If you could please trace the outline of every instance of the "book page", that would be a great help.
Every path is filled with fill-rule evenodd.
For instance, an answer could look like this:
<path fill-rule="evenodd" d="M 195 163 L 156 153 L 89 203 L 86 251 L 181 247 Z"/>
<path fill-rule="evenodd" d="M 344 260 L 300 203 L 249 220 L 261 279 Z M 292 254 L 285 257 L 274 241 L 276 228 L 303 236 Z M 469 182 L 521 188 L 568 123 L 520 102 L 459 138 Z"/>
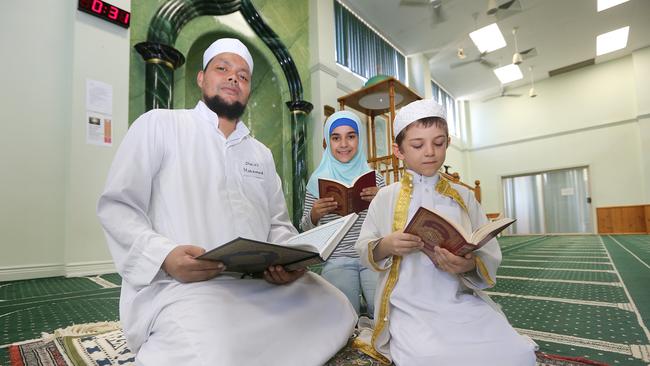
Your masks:
<path fill-rule="evenodd" d="M 328 258 L 335 247 L 352 226 L 358 217 L 356 213 L 351 214 L 317 227 L 294 237 L 285 242 L 285 245 L 318 253 L 324 259 Z"/>
<path fill-rule="evenodd" d="M 314 252 L 321 253 L 329 241 L 337 232 L 344 222 L 340 222 L 339 225 L 334 225 L 332 226 L 313 229 L 290 239 L 286 242 L 287 246 L 308 250 Z M 322 230 L 315 230 L 320 229 Z"/>
<path fill-rule="evenodd" d="M 490 222 L 481 227 L 475 231 L 472 235 L 472 242 L 478 245 L 490 240 L 507 227 L 516 221 L 516 219 L 504 218 L 499 220 Z"/>

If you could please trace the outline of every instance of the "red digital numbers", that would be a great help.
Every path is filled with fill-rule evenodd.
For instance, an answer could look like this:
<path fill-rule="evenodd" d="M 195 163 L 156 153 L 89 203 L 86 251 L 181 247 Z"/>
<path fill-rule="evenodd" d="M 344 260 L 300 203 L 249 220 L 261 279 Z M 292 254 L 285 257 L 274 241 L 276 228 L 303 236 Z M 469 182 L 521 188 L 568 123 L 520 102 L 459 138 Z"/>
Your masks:
<path fill-rule="evenodd" d="M 94 12 L 102 15 L 104 4 L 101 0 L 94 0 L 92 1 L 91 10 Z"/>
<path fill-rule="evenodd" d="M 101 0 L 78 0 L 78 10 L 91 14 L 128 29 L 130 22 L 130 13 L 115 6 L 107 3 Z"/>
<path fill-rule="evenodd" d="M 119 9 L 114 6 L 110 5 L 109 8 L 108 16 L 110 19 L 117 20 L 119 13 Z"/>

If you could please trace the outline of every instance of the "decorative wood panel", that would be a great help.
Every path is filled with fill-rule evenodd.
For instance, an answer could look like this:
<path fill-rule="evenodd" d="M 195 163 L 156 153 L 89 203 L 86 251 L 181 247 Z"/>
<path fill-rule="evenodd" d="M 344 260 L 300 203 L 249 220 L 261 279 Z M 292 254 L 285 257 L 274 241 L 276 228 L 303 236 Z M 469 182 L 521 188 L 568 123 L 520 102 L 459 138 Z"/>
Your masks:
<path fill-rule="evenodd" d="M 634 206 L 628 206 L 606 207 L 597 208 L 597 213 L 598 233 L 603 234 L 629 234 L 650 233 L 650 205 L 638 205 Z"/>

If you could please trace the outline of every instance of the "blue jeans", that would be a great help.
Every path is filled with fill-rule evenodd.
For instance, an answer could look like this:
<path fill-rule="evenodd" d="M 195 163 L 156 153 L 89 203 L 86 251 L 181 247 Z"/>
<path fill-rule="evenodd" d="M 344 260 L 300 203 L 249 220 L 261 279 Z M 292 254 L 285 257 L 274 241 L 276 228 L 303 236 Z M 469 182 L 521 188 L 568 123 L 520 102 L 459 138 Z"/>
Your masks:
<path fill-rule="evenodd" d="M 330 258 L 324 265 L 321 272 L 322 277 L 332 284 L 344 293 L 355 309 L 358 315 L 360 314 L 361 300 L 362 295 L 366 301 L 368 314 L 371 319 L 374 315 L 374 299 L 376 286 L 378 277 L 377 273 L 361 265 L 359 258 L 343 257 L 337 257 L 335 258 Z"/>

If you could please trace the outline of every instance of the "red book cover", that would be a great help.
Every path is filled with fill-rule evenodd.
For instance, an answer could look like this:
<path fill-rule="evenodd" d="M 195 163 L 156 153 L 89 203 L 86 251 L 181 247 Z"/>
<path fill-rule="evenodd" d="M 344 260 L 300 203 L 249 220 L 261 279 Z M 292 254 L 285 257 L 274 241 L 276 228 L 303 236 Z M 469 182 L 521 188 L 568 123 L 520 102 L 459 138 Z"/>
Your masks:
<path fill-rule="evenodd" d="M 364 188 L 376 186 L 376 176 L 373 170 L 356 178 L 351 185 L 347 185 L 339 181 L 325 178 L 319 178 L 318 182 L 319 186 L 319 195 L 321 198 L 328 197 L 333 197 L 338 204 L 337 208 L 332 212 L 342 216 L 352 213 L 358 213 L 368 208 L 370 202 L 361 199 L 361 192 Z"/>
<path fill-rule="evenodd" d="M 404 230 L 405 233 L 413 234 L 418 236 L 424 241 L 425 251 L 433 252 L 433 247 L 438 246 L 443 247 L 455 255 L 462 256 L 483 246 L 493 238 L 500 232 L 517 220 L 515 219 L 505 218 L 497 221 L 489 222 L 472 233 L 465 232 L 462 227 L 451 220 L 447 219 L 441 214 L 423 207 L 420 207 L 415 214 Z"/>

